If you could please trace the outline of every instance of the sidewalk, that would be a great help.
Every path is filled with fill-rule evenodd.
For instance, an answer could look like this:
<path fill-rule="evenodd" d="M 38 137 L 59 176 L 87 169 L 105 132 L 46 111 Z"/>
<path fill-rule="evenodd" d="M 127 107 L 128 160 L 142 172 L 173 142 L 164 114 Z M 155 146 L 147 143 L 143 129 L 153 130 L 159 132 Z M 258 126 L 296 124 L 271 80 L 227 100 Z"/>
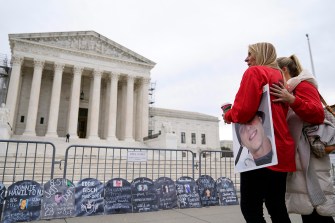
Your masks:
<path fill-rule="evenodd" d="M 79 217 L 63 219 L 43 220 L 33 222 L 38 223 L 105 223 L 115 222 L 120 223 L 190 223 L 241 223 L 245 222 L 240 210 L 240 205 L 234 205 L 232 206 L 216 206 L 197 208 L 182 209 L 162 210 L 156 212 L 136 213 L 121 214 L 109 215 L 104 215 L 84 217 Z M 290 216 L 292 223 L 302 223 L 300 215 L 292 214 Z M 265 218 L 268 223 L 271 223 L 270 217 L 264 208 Z"/>

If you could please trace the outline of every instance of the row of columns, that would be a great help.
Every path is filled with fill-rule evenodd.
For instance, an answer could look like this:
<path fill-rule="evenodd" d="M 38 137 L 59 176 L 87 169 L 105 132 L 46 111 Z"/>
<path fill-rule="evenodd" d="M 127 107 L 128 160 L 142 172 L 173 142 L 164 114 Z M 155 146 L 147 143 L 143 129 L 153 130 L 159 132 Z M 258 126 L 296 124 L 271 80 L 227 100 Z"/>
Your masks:
<path fill-rule="evenodd" d="M 36 136 L 35 130 L 41 85 L 42 75 L 44 65 L 44 61 L 34 60 L 34 69 L 28 109 L 26 127 L 23 135 Z M 59 110 L 63 73 L 65 65 L 58 63 L 54 63 L 54 76 L 53 80 L 50 104 L 49 116 L 46 136 L 51 137 L 57 137 L 57 126 L 59 114 Z M 98 131 L 99 125 L 101 80 L 103 72 L 102 70 L 93 70 L 93 83 L 89 103 L 88 126 L 87 139 L 99 139 Z M 78 138 L 77 130 L 79 105 L 80 101 L 80 89 L 82 76 L 84 69 L 83 67 L 75 66 L 73 70 L 73 78 L 70 97 L 68 124 L 68 132 L 72 138 Z M 117 105 L 117 99 L 119 75 L 111 72 L 108 85 L 109 85 L 106 97 L 109 98 L 106 114 L 107 114 L 106 121 L 107 125 L 106 129 L 106 140 L 117 140 L 116 133 Z M 148 97 L 149 79 L 142 79 L 137 100 L 136 126 L 135 133 L 136 140 L 141 141 L 148 131 Z M 135 77 L 131 76 L 127 76 L 126 94 L 124 112 L 124 140 L 129 141 L 133 141 L 134 103 L 134 85 Z M 14 123 L 14 113 L 16 109 L 18 97 L 20 76 L 23 59 L 15 56 L 12 59 L 12 67 L 11 78 L 8 90 L 7 103 L 7 107 L 12 111 L 10 117 L 10 123 L 12 127 Z"/>

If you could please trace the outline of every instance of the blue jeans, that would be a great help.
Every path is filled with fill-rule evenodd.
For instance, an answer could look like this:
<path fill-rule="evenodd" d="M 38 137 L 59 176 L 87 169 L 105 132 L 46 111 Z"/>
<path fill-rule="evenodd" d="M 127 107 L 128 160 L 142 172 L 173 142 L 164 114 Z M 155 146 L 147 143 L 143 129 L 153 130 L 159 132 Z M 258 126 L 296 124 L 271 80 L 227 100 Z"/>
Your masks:
<path fill-rule="evenodd" d="M 263 204 L 264 202 L 273 223 L 291 223 L 286 207 L 285 203 L 286 181 L 287 172 L 281 172 L 273 171 L 267 168 L 262 168 L 260 169 L 254 170 L 241 173 L 241 210 L 244 217 L 247 223 L 266 223 L 263 214 Z"/>

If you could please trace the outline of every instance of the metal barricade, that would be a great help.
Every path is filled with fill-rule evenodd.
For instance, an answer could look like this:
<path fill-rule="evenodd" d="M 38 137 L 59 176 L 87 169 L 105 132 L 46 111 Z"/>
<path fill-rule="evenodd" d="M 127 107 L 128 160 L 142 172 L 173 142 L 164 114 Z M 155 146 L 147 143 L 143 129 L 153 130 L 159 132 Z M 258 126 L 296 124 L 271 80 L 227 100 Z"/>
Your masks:
<path fill-rule="evenodd" d="M 64 169 L 64 173 L 63 177 L 72 181 L 73 182 L 77 182 L 82 179 L 87 178 L 94 178 L 99 180 L 104 183 L 113 178 L 121 178 L 126 179 L 130 182 L 134 179 L 140 177 L 146 177 L 155 180 L 160 177 L 168 177 L 175 180 L 182 176 L 190 176 L 194 178 L 194 153 L 189 150 L 163 149 L 143 148 L 112 147 L 83 145 L 72 145 L 67 148 L 65 158 Z"/>
<path fill-rule="evenodd" d="M 53 178 L 54 173 L 55 155 L 55 147 L 52 143 L 48 142 L 34 141 L 0 140 L 0 182 L 6 185 L 9 185 L 18 181 L 25 180 L 33 180 L 39 183 L 44 183 L 48 181 Z"/>
<path fill-rule="evenodd" d="M 202 175 L 207 175 L 211 176 L 214 180 L 216 180 L 221 177 L 225 177 L 228 178 L 233 181 L 234 184 L 237 191 L 239 192 L 240 184 L 240 174 L 234 172 L 234 160 L 232 152 L 222 151 L 205 150 L 200 152 L 199 157 L 199 161 L 197 165 L 198 167 L 199 173 L 199 177 Z"/>
<path fill-rule="evenodd" d="M 145 177 L 155 180 L 160 177 L 168 177 L 175 180 L 183 176 L 189 176 L 195 179 L 202 175 L 209 175 L 215 180 L 221 177 L 227 177 L 233 181 L 237 189 L 239 188 L 239 174 L 234 174 L 234 161 L 232 156 L 221 151 L 214 151 L 210 150 L 202 151 L 199 155 L 199 161 L 195 163 L 195 154 L 190 150 L 146 148 L 110 147 L 103 146 L 81 145 L 72 145 L 67 148 L 64 161 L 63 178 L 76 182 L 85 178 L 96 178 L 104 183 L 113 178 L 122 178 L 126 179 L 130 182 L 134 179 L 140 177 Z M 33 180 L 43 184 L 54 177 L 54 165 L 59 164 L 55 162 L 55 145 L 49 142 L 33 141 L 0 140 L 0 182 L 9 185 L 21 180 Z"/>

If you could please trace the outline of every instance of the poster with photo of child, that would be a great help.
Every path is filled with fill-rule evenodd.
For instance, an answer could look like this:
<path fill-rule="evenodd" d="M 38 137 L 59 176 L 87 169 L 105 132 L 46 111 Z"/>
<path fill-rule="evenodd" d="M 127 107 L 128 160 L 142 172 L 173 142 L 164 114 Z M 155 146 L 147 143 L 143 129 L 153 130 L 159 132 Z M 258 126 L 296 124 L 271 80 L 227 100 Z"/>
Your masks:
<path fill-rule="evenodd" d="M 276 149 L 273 126 L 271 106 L 270 99 L 269 88 L 268 84 L 264 86 L 263 91 L 262 97 L 259 108 L 254 118 L 247 123 L 239 124 L 241 123 L 233 123 L 233 148 L 235 163 L 235 172 L 243 172 L 247 171 L 261 168 L 278 164 Z"/>

